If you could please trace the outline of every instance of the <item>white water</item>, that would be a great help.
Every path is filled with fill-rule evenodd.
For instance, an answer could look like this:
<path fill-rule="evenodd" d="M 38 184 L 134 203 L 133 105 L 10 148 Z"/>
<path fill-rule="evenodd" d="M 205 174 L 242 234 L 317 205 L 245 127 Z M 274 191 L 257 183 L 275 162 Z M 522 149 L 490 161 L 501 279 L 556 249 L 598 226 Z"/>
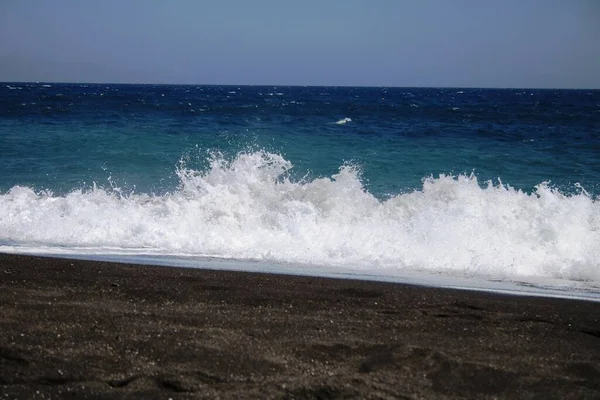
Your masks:
<path fill-rule="evenodd" d="M 344 118 L 337 121 L 336 120 L 336 124 L 341 125 L 345 124 L 349 122 L 352 122 L 352 119 L 347 117 Z"/>
<path fill-rule="evenodd" d="M 294 183 L 286 177 L 291 164 L 278 155 L 265 152 L 240 154 L 231 162 L 215 156 L 209 170 L 203 173 L 183 168 L 178 173 L 182 184 L 178 191 L 162 196 L 140 194 L 122 195 L 119 191 L 96 188 L 86 191 L 77 190 L 63 196 L 35 192 L 29 188 L 16 186 L 0 197 L 0 251 L 24 253 L 196 257 L 215 257 L 294 265 L 309 270 L 324 268 L 332 274 L 337 270 L 367 275 L 403 276 L 420 271 L 462 278 L 471 277 L 482 279 L 586 281 L 595 286 L 600 285 L 600 203 L 585 193 L 567 196 L 541 183 L 532 195 L 502 185 L 481 187 L 474 176 L 426 178 L 421 190 L 380 201 L 365 190 L 354 167 L 344 165 L 334 177 Z"/>

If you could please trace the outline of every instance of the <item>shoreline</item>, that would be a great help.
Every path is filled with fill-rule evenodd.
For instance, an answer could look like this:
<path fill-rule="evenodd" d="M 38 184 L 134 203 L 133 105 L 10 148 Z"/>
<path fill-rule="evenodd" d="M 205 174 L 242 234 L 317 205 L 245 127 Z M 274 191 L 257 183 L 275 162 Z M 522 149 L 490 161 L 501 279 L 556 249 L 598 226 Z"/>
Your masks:
<path fill-rule="evenodd" d="M 537 297 L 600 302 L 600 286 L 594 286 L 584 281 L 562 281 L 550 278 L 542 278 L 537 281 L 527 276 L 502 279 L 495 277 L 478 276 L 466 277 L 438 274 L 426 271 L 406 271 L 401 274 L 369 273 L 362 273 L 355 269 L 343 269 L 301 264 L 269 262 L 213 257 L 197 258 L 185 256 L 175 256 L 157 257 L 152 255 L 84 254 L 72 253 L 14 252 L 0 250 L 0 254 L 62 259 L 130 265 L 207 270 L 229 272 L 240 272 L 301 277 L 394 283 L 403 285 L 479 292 L 513 296 Z"/>
<path fill-rule="evenodd" d="M 69 395 L 111 398 L 127 396 L 189 398 L 361 398 L 530 397 L 545 393 L 551 398 L 600 397 L 600 303 L 590 301 L 503 294 L 385 282 L 262 273 L 140 265 L 62 258 L 0 254 L 0 394 L 13 398 L 62 397 Z"/>

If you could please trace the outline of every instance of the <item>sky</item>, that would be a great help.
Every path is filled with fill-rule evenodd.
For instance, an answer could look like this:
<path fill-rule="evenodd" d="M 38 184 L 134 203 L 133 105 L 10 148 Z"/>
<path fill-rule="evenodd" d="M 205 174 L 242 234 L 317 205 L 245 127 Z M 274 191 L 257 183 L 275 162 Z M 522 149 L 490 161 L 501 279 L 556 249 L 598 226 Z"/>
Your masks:
<path fill-rule="evenodd" d="M 0 0 L 0 81 L 20 81 L 267 85 L 389 86 L 564 88 L 600 88 L 600 0 L 234 0 Z"/>

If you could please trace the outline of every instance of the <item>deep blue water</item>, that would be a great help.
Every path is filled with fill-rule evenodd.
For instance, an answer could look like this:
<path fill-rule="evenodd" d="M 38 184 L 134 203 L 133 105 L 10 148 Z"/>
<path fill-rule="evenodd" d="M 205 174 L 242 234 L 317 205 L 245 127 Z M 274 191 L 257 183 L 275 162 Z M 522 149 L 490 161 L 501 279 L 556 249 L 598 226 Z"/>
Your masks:
<path fill-rule="evenodd" d="M 294 164 L 294 176 L 332 176 L 344 162 L 360 166 L 366 187 L 379 197 L 419 189 L 423 178 L 430 175 L 475 173 L 480 181 L 500 179 L 511 186 L 529 191 L 537 184 L 546 181 L 566 192 L 572 192 L 578 182 L 590 193 L 600 194 L 600 90 L 522 90 L 398 88 L 216 86 L 25 84 L 0 84 L 0 190 L 5 191 L 17 184 L 64 193 L 96 183 L 105 186 L 109 176 L 123 189 L 162 194 L 179 185 L 174 168 L 183 157 L 202 168 L 208 151 L 219 151 L 229 158 L 241 151 L 264 149 L 282 155 Z M 352 122 L 335 124 L 348 117 Z"/>
<path fill-rule="evenodd" d="M 463 278 L 519 279 L 600 283 L 600 90 L 507 90 L 483 89 L 132 85 L 0 83 L 0 251 L 96 256 L 201 257 L 296 265 L 300 268 L 349 268 L 364 274 L 382 273 L 388 276 L 423 271 Z"/>

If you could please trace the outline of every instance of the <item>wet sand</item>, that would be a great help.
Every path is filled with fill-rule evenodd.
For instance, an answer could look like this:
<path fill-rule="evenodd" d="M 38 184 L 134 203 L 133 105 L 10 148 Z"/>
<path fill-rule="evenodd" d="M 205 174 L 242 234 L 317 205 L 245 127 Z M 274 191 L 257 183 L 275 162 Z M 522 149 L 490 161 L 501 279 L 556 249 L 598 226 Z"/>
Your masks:
<path fill-rule="evenodd" d="M 262 398 L 315 399 L 359 398 L 600 398 L 600 303 L 548 298 L 522 297 L 386 283 L 263 274 L 145 266 L 0 254 L 0 398 Z"/>

